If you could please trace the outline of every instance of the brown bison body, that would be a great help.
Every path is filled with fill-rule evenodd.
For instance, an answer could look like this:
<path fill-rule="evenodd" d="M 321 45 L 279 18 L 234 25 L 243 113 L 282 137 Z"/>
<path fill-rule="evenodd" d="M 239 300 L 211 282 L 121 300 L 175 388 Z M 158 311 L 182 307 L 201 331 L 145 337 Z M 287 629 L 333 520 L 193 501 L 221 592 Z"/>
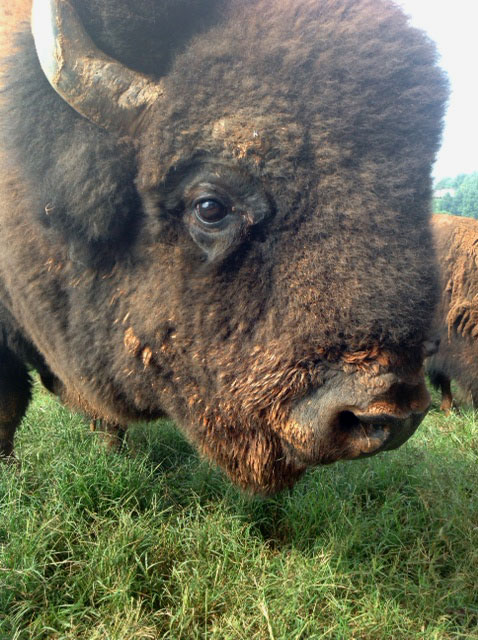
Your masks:
<path fill-rule="evenodd" d="M 222 466 L 234 481 L 255 491 L 269 492 L 291 484 L 308 466 L 364 456 L 399 446 L 416 429 L 428 405 L 422 365 L 436 292 L 432 244 L 428 221 L 430 169 L 439 142 L 446 84 L 435 63 L 435 50 L 391 2 L 371 0 L 182 0 L 176 3 L 153 0 L 83 0 L 38 2 L 34 24 L 35 44 L 27 29 L 16 40 L 18 52 L 7 64 L 1 118 L 4 164 L 1 187 L 0 236 L 0 444 L 5 455 L 12 452 L 13 434 L 30 398 L 27 365 L 37 368 L 48 386 L 69 403 L 95 416 L 118 424 L 170 414 L 202 452 Z"/>
<path fill-rule="evenodd" d="M 442 410 L 449 411 L 453 402 L 450 384 L 451 380 L 455 380 L 461 389 L 464 400 L 478 408 L 478 220 L 448 215 L 433 215 L 432 224 L 437 256 L 441 272 L 441 298 L 437 310 L 435 321 L 435 329 L 440 338 L 440 346 L 438 352 L 427 360 L 427 368 L 432 384 L 442 390 Z"/>

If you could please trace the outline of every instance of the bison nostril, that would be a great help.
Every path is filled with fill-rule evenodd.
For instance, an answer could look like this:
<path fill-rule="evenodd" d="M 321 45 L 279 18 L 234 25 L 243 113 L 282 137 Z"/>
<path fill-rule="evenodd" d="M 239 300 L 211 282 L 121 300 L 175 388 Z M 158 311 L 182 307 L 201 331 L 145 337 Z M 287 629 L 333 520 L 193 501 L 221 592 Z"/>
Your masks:
<path fill-rule="evenodd" d="M 344 410 L 337 414 L 334 423 L 336 438 L 346 444 L 349 458 L 354 458 L 366 455 L 370 455 L 384 447 L 391 437 L 392 431 L 392 427 L 386 420 L 387 416 L 374 417 L 357 414 L 350 410 Z"/>
<path fill-rule="evenodd" d="M 351 431 L 355 429 L 361 425 L 360 421 L 354 413 L 350 411 L 341 411 L 338 416 L 338 427 L 344 431 Z"/>

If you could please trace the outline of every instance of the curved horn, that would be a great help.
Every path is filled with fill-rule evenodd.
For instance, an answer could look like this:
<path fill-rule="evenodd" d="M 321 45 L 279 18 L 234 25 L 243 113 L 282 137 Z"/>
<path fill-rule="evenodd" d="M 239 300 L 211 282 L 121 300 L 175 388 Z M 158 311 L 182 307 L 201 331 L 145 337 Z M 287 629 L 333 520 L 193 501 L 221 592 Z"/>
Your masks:
<path fill-rule="evenodd" d="M 32 32 L 41 67 L 52 87 L 69 105 L 84 117 L 106 129 L 124 134 L 134 133 L 144 111 L 163 95 L 161 84 L 140 73 L 133 71 L 100 51 L 94 44 L 85 31 L 75 10 L 67 0 L 33 0 L 32 13 Z"/>

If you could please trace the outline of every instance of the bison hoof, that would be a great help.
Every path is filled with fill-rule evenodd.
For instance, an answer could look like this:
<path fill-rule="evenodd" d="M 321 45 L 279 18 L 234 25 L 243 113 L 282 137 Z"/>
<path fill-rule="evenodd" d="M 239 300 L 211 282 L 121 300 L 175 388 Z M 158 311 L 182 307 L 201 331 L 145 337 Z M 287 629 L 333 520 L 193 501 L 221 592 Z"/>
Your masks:
<path fill-rule="evenodd" d="M 125 429 L 119 424 L 100 419 L 90 421 L 90 432 L 97 432 L 101 443 L 105 447 L 108 452 L 119 453 L 123 450 L 125 438 Z"/>
<path fill-rule="evenodd" d="M 0 464 L 10 465 L 15 467 L 19 467 L 20 466 L 20 462 L 13 452 L 6 454 L 4 453 L 0 453 Z"/>

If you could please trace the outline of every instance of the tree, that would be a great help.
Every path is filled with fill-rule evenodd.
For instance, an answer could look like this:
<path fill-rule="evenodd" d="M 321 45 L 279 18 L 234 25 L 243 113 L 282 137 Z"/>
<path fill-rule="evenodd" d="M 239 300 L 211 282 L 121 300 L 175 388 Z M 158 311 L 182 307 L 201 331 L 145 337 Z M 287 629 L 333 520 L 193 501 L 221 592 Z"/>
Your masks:
<path fill-rule="evenodd" d="M 466 177 L 461 186 L 462 196 L 463 197 L 462 204 L 463 216 L 478 218 L 478 172 Z"/>
<path fill-rule="evenodd" d="M 445 189 L 454 187 L 454 178 L 447 177 L 442 179 L 435 184 L 435 190 Z"/>
<path fill-rule="evenodd" d="M 437 199 L 438 203 L 437 201 L 438 210 L 441 211 L 445 212 L 452 213 L 453 205 L 453 203 L 454 197 L 447 193 L 441 198 Z"/>
<path fill-rule="evenodd" d="M 436 184 L 435 189 L 454 188 L 456 193 L 453 196 L 449 193 L 440 198 L 434 199 L 434 210 L 478 219 L 478 171 L 471 174 L 460 174 L 454 178 L 445 178 L 441 180 Z"/>

